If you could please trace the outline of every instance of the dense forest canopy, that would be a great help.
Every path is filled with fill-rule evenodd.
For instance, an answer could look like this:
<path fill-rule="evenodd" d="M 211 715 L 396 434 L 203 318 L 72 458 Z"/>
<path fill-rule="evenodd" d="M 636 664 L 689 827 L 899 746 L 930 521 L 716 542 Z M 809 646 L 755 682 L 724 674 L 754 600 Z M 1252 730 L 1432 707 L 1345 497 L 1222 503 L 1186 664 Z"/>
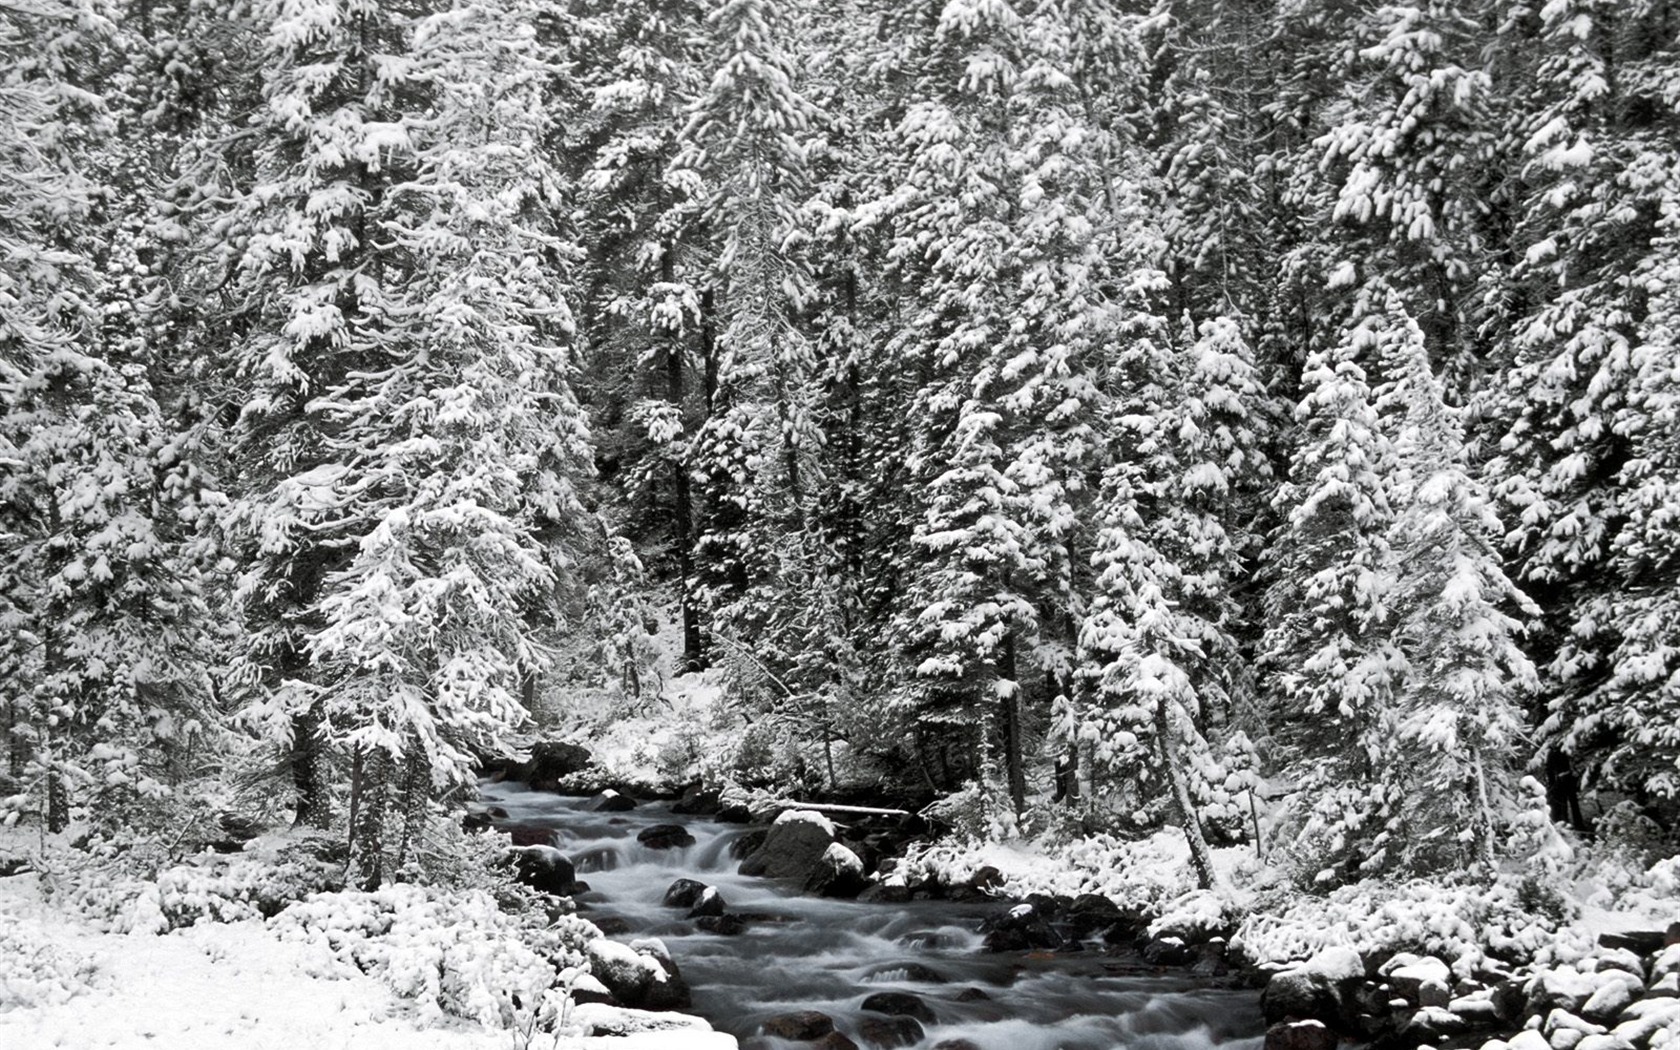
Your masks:
<path fill-rule="evenodd" d="M 756 733 L 776 732 L 770 776 L 817 791 L 865 781 L 908 800 L 960 795 L 1004 829 L 1060 812 L 1095 830 L 1182 826 L 1209 881 L 1208 844 L 1251 837 L 1256 794 L 1288 813 L 1279 845 L 1308 879 L 1491 866 L 1544 813 L 1585 830 L 1606 811 L 1674 824 L 1680 800 L 1680 11 L 1675 0 L 271 0 L 0 0 L 0 796 L 10 821 L 184 821 L 209 785 L 260 778 L 309 826 L 349 820 L 359 879 L 373 885 L 400 869 L 428 807 L 462 800 L 481 756 L 516 746 L 536 698 L 557 688 L 556 653 L 587 649 L 589 673 L 631 699 L 650 693 L 662 622 L 685 670 L 719 673 Z"/>

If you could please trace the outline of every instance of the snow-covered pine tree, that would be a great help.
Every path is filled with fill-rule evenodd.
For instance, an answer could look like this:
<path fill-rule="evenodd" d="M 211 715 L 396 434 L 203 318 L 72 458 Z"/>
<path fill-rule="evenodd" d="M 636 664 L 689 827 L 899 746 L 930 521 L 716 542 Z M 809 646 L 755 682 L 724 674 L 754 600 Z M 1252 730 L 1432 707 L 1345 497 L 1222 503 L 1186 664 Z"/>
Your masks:
<path fill-rule="evenodd" d="M 923 22 L 895 61 L 915 71 L 917 87 L 895 131 L 900 163 L 883 198 L 864 209 L 864 220 L 888 227 L 893 273 L 918 305 L 893 338 L 894 353 L 919 377 L 909 467 L 922 486 L 923 504 L 914 540 L 927 556 L 911 566 L 901 619 L 919 684 L 912 704 L 923 723 L 962 725 L 969 776 L 995 759 L 1016 812 L 1025 805 L 1027 711 L 1048 707 L 1065 679 L 1077 606 L 1073 590 L 1074 555 L 1099 443 L 1095 431 L 1102 395 L 1090 378 L 1106 348 L 1112 312 L 1106 303 L 1118 224 L 1110 209 L 1114 131 L 1092 122 L 1072 74 L 1078 46 L 1067 4 L 1023 5 L 983 1 L 947 5 Z M 1041 698 L 1036 671 L 1048 672 Z"/>
<path fill-rule="evenodd" d="M 1516 786 L 1524 749 L 1524 701 L 1538 686 L 1536 670 L 1517 642 L 1524 627 L 1511 613 L 1532 615 L 1536 608 L 1504 573 L 1496 543 L 1502 531 L 1486 485 L 1470 472 L 1458 413 L 1446 405 L 1428 358 L 1423 333 L 1396 295 L 1388 295 L 1379 338 L 1386 378 L 1377 395 L 1378 411 L 1390 433 L 1398 468 L 1389 484 L 1394 515 L 1387 540 L 1401 569 L 1393 600 L 1393 640 L 1406 662 L 1392 721 L 1396 753 L 1389 772 L 1397 793 L 1391 822 L 1401 833 L 1386 849 L 1386 863 L 1414 870 L 1439 870 L 1440 865 L 1494 864 L 1499 834 L 1519 802 Z"/>
<path fill-rule="evenodd" d="M 537 36 L 539 0 L 515 5 L 466 1 L 408 13 L 357 0 L 256 5 L 267 30 L 266 106 L 255 122 L 269 132 L 239 216 L 250 240 L 237 275 L 249 325 L 233 354 L 249 390 L 239 424 L 247 486 L 229 528 L 251 555 L 240 588 L 255 639 L 249 660 L 270 677 L 247 710 L 278 737 L 309 731 L 352 765 L 352 840 L 359 880 L 377 884 L 417 834 L 410 819 L 393 835 L 385 826 L 392 791 L 439 793 L 471 776 L 475 749 L 497 747 L 526 715 L 518 699 L 520 680 L 544 663 L 536 629 L 570 572 L 565 543 L 584 527 L 574 483 L 588 470 L 588 431 L 570 387 L 570 318 L 558 285 L 572 252 L 551 227 L 560 184 L 542 149 L 548 127 L 547 90 L 558 69 Z"/>
<path fill-rule="evenodd" d="M 1509 297 L 1526 308 L 1514 323 L 1508 364 L 1484 409 L 1506 429 L 1490 469 L 1509 529 L 1505 544 L 1521 583 L 1543 606 L 1532 651 L 1549 656 L 1542 685 L 1548 713 L 1541 742 L 1549 766 L 1569 767 L 1588 785 L 1639 792 L 1643 764 L 1622 761 L 1649 731 L 1641 717 L 1602 719 L 1605 679 L 1624 673 L 1623 636 L 1651 637 L 1640 607 L 1621 596 L 1643 585 L 1621 575 L 1620 538 L 1645 497 L 1634 448 L 1662 437 L 1642 433 L 1655 417 L 1630 401 L 1643 382 L 1635 363 L 1650 291 L 1644 276 L 1665 266 L 1659 223 L 1674 186 L 1673 143 L 1680 130 L 1674 99 L 1680 31 L 1668 4 L 1641 1 L 1557 0 L 1505 26 L 1508 50 L 1531 49 L 1534 74 L 1510 88 L 1522 104 L 1509 132 L 1520 142 L 1525 192 L 1511 237 L 1515 262 Z M 1555 816 L 1565 816 L 1567 790 L 1554 796 Z"/>
<path fill-rule="evenodd" d="M 781 41 L 792 38 L 797 6 L 785 0 L 728 0 L 708 16 L 717 60 L 680 136 L 684 149 L 678 164 L 699 176 L 704 220 L 716 240 L 715 279 L 718 319 L 711 415 L 692 449 L 691 466 L 706 492 L 707 521 L 697 547 L 716 630 L 736 639 L 763 634 L 772 621 L 813 605 L 807 587 L 821 584 L 800 566 L 813 558 L 806 529 L 812 494 L 824 484 L 817 467 L 821 438 L 814 415 L 816 362 L 801 314 L 812 294 L 799 212 L 810 191 L 807 159 L 818 115 L 796 84 L 796 63 Z"/>
<path fill-rule="evenodd" d="M 5 145 L 0 163 L 0 662 L 8 682 L 4 713 L 10 802 L 40 814 L 49 830 L 61 830 L 75 814 L 92 812 L 114 822 L 133 813 L 130 801 L 162 793 L 177 776 L 178 744 L 203 724 L 205 693 L 198 641 L 207 622 L 197 566 L 184 550 L 182 518 L 195 494 L 148 381 L 146 340 L 133 332 L 118 227 L 101 225 L 92 205 L 105 191 L 85 174 L 98 161 L 91 144 L 103 141 L 105 159 L 120 152 L 106 99 L 90 90 L 113 60 L 114 28 L 98 4 L 42 4 L 0 9 L 0 139 Z"/>
<path fill-rule="evenodd" d="M 1390 754 L 1387 737 L 1403 660 L 1392 639 L 1392 604 L 1400 570 L 1387 536 L 1393 520 L 1386 481 L 1398 467 L 1393 446 L 1378 421 L 1364 365 L 1379 355 L 1380 314 L 1366 316 L 1334 349 L 1312 354 L 1302 378 L 1304 392 L 1294 416 L 1301 429 L 1287 480 L 1273 498 L 1282 520 L 1266 555 L 1268 625 L 1261 645 L 1278 761 L 1299 786 L 1297 829 L 1288 849 L 1334 875 L 1338 863 L 1356 871 L 1381 828 L 1390 801 L 1381 795 Z"/>
<path fill-rule="evenodd" d="M 580 354 L 594 397 L 601 479 L 623 490 L 621 532 L 642 546 L 651 576 L 675 581 L 682 625 L 684 669 L 697 670 L 707 662 L 707 639 L 695 559 L 701 509 L 690 468 L 693 441 L 709 414 L 715 378 L 715 311 L 708 291 L 699 179 L 676 163 L 687 111 L 705 85 L 701 79 L 706 9 L 694 0 L 590 0 L 575 5 L 579 18 L 571 65 L 584 103 L 560 131 L 578 190 L 579 238 L 585 249 L 578 280 Z"/>
<path fill-rule="evenodd" d="M 1234 320 L 1218 317 L 1186 332 L 1176 347 L 1161 323 L 1136 333 L 1122 365 L 1126 377 L 1111 426 L 1116 459 L 1103 476 L 1094 562 L 1100 570 L 1097 596 L 1079 638 L 1089 703 L 1083 733 L 1095 743 L 1099 768 L 1126 796 L 1162 813 L 1185 830 L 1199 882 L 1210 887 L 1214 877 L 1205 830 L 1214 820 L 1236 826 L 1243 792 L 1254 788 L 1255 758 L 1248 734 L 1254 701 L 1230 586 L 1244 571 L 1246 512 L 1252 514 L 1253 492 L 1270 470 L 1259 450 L 1254 408 L 1263 400 L 1249 351 Z"/>
<path fill-rule="evenodd" d="M 1606 651 L 1604 675 L 1594 675 L 1594 685 L 1566 703 L 1557 704 L 1541 732 L 1577 756 L 1590 759 L 1605 784 L 1623 786 L 1640 794 L 1648 806 L 1673 813 L 1680 802 L 1680 606 L 1680 368 L 1680 179 L 1675 179 L 1664 196 L 1658 237 L 1638 278 L 1649 295 L 1630 355 L 1631 386 L 1614 428 L 1627 442 L 1627 459 L 1618 476 L 1619 506 L 1627 518 L 1611 545 L 1610 562 L 1616 589 L 1594 594 L 1582 605 L 1583 622 L 1613 625 L 1613 646 Z"/>

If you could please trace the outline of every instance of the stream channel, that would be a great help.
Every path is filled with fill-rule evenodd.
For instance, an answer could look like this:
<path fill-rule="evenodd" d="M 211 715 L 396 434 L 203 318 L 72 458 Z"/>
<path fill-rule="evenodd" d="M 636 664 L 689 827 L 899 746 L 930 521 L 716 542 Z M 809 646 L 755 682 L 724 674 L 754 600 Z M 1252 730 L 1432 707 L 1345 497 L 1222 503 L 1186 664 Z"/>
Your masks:
<path fill-rule="evenodd" d="M 984 953 L 979 924 L 1003 905 L 927 901 L 893 904 L 807 897 L 773 880 L 739 875 L 729 844 L 748 829 L 694 817 L 674 816 L 666 804 L 646 803 L 621 814 L 582 809 L 587 800 L 530 791 L 517 783 L 485 784 L 482 800 L 508 810 L 508 823 L 553 828 L 555 845 L 569 857 L 591 889 L 577 898 L 582 916 L 595 921 L 616 920 L 615 941 L 654 936 L 664 941 L 693 993 L 692 1013 L 739 1039 L 743 1050 L 809 1047 L 760 1035 L 760 1026 L 768 1017 L 813 1009 L 834 1017 L 836 1028 L 868 1047 L 859 1034 L 862 1000 L 873 992 L 903 991 L 920 997 L 936 1015 L 918 1049 L 961 1038 L 985 1050 L 1259 1050 L 1264 1028 L 1256 993 L 1211 985 L 1182 971 L 1155 972 L 1135 956 L 1100 952 Z M 681 910 L 660 903 L 669 885 L 680 877 L 715 885 L 733 913 L 753 917 L 742 934 L 725 936 L 696 931 Z M 655 823 L 683 823 L 697 842 L 686 848 L 655 850 L 638 843 L 636 833 Z M 930 971 L 945 981 L 910 980 Z"/>

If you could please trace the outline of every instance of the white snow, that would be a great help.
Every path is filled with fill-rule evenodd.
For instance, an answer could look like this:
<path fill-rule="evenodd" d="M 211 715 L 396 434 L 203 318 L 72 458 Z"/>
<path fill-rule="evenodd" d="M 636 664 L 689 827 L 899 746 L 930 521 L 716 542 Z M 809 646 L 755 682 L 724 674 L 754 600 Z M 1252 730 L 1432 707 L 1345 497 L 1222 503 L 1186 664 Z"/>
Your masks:
<path fill-rule="evenodd" d="M 1320 975 L 1333 982 L 1351 979 L 1362 979 L 1365 975 L 1365 967 L 1359 952 L 1344 946 L 1333 946 L 1320 951 L 1299 968 L 1304 971 Z"/>
<path fill-rule="evenodd" d="M 500 977 L 512 961 L 468 920 L 437 929 L 427 923 L 437 906 L 412 887 L 394 887 L 380 895 L 320 895 L 298 906 L 299 916 L 274 920 L 205 921 L 167 934 L 110 932 L 42 900 L 34 874 L 0 879 L 0 1048 L 23 1050 L 298 1050 L 501 1050 L 520 1045 L 520 1028 L 490 1027 L 442 1012 L 399 982 L 443 961 L 454 969 Z M 529 1045 L 579 1050 L 734 1050 L 737 1042 L 699 1019 L 673 1014 L 650 1015 L 582 1004 L 567 1011 L 567 1032 L 625 1032 L 623 1036 L 539 1035 Z M 372 908 L 391 928 L 378 938 L 359 937 L 361 912 Z M 623 945 L 611 945 L 640 964 L 656 970 L 658 962 Z M 576 988 L 599 987 L 592 977 L 574 972 Z"/>
<path fill-rule="evenodd" d="M 836 834 L 836 828 L 832 821 L 821 813 L 810 810 L 795 809 L 785 811 L 776 818 L 774 825 L 780 825 L 798 823 L 807 823 L 815 825 L 822 829 L 831 836 Z"/>

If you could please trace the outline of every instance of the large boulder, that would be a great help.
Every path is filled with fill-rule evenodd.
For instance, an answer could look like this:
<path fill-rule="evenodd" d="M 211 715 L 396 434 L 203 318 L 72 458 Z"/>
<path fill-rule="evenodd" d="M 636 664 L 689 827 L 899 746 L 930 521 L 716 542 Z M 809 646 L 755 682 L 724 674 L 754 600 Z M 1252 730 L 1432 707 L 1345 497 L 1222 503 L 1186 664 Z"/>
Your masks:
<path fill-rule="evenodd" d="M 719 891 L 714 887 L 709 886 L 704 888 L 694 901 L 688 914 L 687 918 L 718 917 L 724 915 L 727 909 L 727 903 Z"/>
<path fill-rule="evenodd" d="M 832 842 L 827 847 L 814 869 L 804 882 L 805 892 L 820 896 L 847 898 L 856 897 L 868 884 L 861 859 L 849 848 L 838 842 Z"/>
<path fill-rule="evenodd" d="M 593 757 L 587 749 L 577 744 L 560 741 L 540 741 L 532 745 L 529 759 L 512 770 L 511 774 L 536 790 L 556 791 L 562 779 L 588 768 L 593 762 Z"/>
<path fill-rule="evenodd" d="M 709 888 L 705 883 L 690 878 L 679 878 L 672 883 L 665 893 L 662 902 L 666 907 L 692 908 L 701 895 Z"/>
<path fill-rule="evenodd" d="M 1062 938 L 1043 913 L 1033 904 L 1021 903 L 982 922 L 981 931 L 985 935 L 984 948 L 991 952 L 1003 952 L 1056 949 L 1063 945 Z"/>
<path fill-rule="evenodd" d="M 660 850 L 683 848 L 694 845 L 696 840 L 686 828 L 677 824 L 656 824 L 643 829 L 637 836 L 638 842 L 649 849 Z"/>
<path fill-rule="evenodd" d="M 589 943 L 587 950 L 592 974 L 608 991 L 618 1005 L 638 1009 L 658 1011 L 683 1009 L 691 1003 L 690 991 L 662 942 L 652 939 L 634 941 L 629 945 L 602 939 Z"/>
<path fill-rule="evenodd" d="M 565 897 L 573 893 L 576 880 L 574 866 L 561 851 L 547 844 L 511 847 L 509 854 L 517 881 L 545 893 Z"/>
<path fill-rule="evenodd" d="M 822 865 L 829 848 L 835 841 L 835 828 L 830 820 L 813 811 L 791 810 L 781 814 L 767 832 L 763 841 L 740 865 L 740 872 L 747 875 L 792 879 L 806 883 Z"/>
<path fill-rule="evenodd" d="M 1291 1020 L 1316 1020 L 1342 1031 L 1358 1031 L 1356 994 L 1365 980 L 1365 968 L 1361 957 L 1351 949 L 1338 947 L 1323 950 L 1304 963 L 1273 975 L 1262 991 L 1261 1008 L 1268 1025 Z"/>

